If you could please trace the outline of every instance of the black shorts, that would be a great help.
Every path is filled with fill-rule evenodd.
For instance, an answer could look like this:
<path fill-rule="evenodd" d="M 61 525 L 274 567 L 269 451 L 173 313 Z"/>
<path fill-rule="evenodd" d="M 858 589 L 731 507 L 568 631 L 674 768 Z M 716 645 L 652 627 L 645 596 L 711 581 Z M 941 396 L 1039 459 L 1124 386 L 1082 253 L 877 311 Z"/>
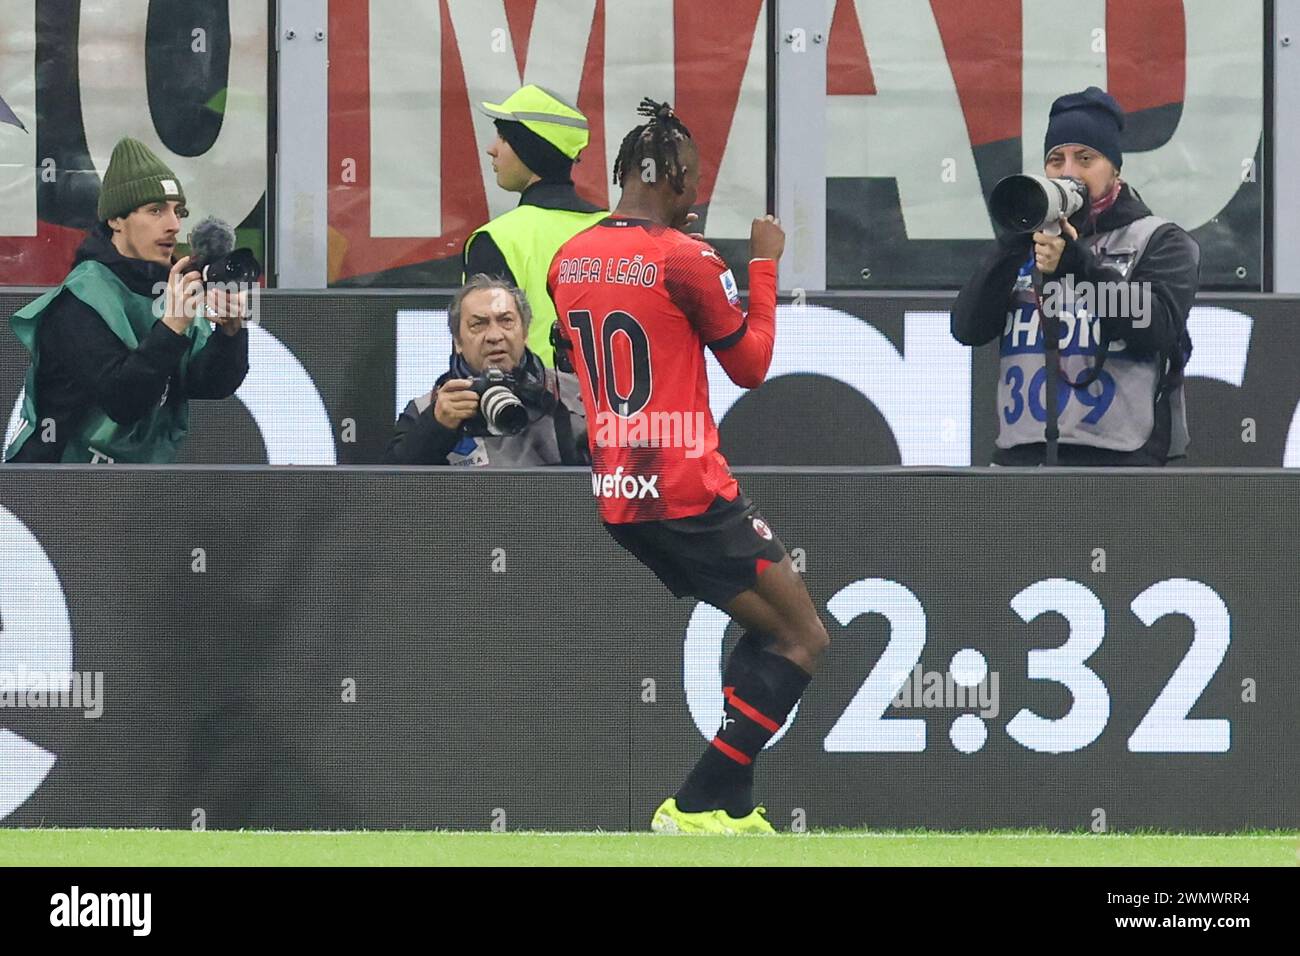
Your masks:
<path fill-rule="evenodd" d="M 686 518 L 604 525 L 611 535 L 621 546 L 654 572 L 676 597 L 693 596 L 721 608 L 742 592 L 753 588 L 762 569 L 786 557 L 786 548 L 757 511 L 757 507 L 741 493 L 732 502 L 718 496 L 706 512 Z"/>

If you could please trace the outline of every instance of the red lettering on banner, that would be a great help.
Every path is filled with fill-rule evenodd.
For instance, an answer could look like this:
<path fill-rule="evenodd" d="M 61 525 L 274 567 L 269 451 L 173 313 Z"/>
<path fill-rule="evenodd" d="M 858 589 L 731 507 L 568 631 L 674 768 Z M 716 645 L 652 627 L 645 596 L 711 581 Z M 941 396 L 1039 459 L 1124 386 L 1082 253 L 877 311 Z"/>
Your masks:
<path fill-rule="evenodd" d="M 1128 113 L 1182 102 L 1185 96 L 1186 62 L 1186 24 L 1183 0 L 1145 0 L 1141 4 L 1128 0 L 1107 0 L 1107 20 L 1108 88 Z"/>
<path fill-rule="evenodd" d="M 696 0 L 675 0 L 674 8 L 676 100 L 673 104 L 689 128 L 701 155 L 701 177 L 698 202 L 704 203 L 711 196 L 738 102 L 743 75 L 763 5 L 762 0 L 731 0 L 726 5 L 726 28 L 732 39 L 728 43 L 718 41 L 719 8 Z"/>
<path fill-rule="evenodd" d="M 445 0 L 439 0 L 441 11 L 442 140 L 441 171 L 442 213 L 444 233 L 435 252 L 415 257 L 403 256 L 404 261 L 422 261 L 459 253 L 468 234 L 488 220 L 487 196 L 477 160 L 478 150 L 472 115 L 478 104 L 471 104 L 457 37 Z M 479 42 L 481 38 L 474 38 L 466 42 Z M 517 47 L 520 41 L 512 37 Z"/>
<path fill-rule="evenodd" d="M 1022 43 L 1020 0 L 992 0 L 981 3 L 974 0 L 931 0 L 931 5 L 973 146 L 1019 137 L 1021 123 Z M 877 93 L 870 67 L 870 59 L 853 0 L 837 0 L 828 37 L 827 95 L 873 95 Z"/>
<path fill-rule="evenodd" d="M 330 141 L 331 183 L 329 205 L 331 282 L 459 254 L 469 233 L 488 219 L 487 199 L 477 161 L 477 149 L 458 43 L 444 2 L 440 2 L 442 25 L 442 130 L 441 185 L 443 235 L 432 239 L 370 237 L 369 28 L 366 6 L 331 2 Z M 684 0 L 675 0 L 673 24 L 676 58 L 674 105 L 691 128 L 701 152 L 700 203 L 708 202 L 726 145 L 763 0 L 737 0 L 726 7 L 730 41 L 719 43 L 717 9 Z M 605 0 L 597 0 L 576 106 L 589 117 L 592 141 L 573 171 L 579 192 L 590 201 L 604 204 L 610 172 L 604 154 L 642 119 L 629 114 L 625 128 L 604 131 L 605 31 Z M 522 72 L 537 0 L 504 0 L 518 66 Z M 345 157 L 357 160 L 357 183 L 341 183 L 337 174 Z M 412 157 L 411 162 L 439 162 L 438 158 Z M 666 91 L 646 90 L 645 95 L 664 96 Z"/>
<path fill-rule="evenodd" d="M 1021 133 L 1023 50 L 1021 0 L 930 0 L 973 147 L 1020 137 Z M 1185 94 L 1186 26 L 1182 0 L 1107 0 L 1105 31 L 1108 89 L 1129 113 L 1182 102 Z M 828 41 L 827 90 L 829 95 L 872 95 L 876 93 L 870 61 L 853 0 L 836 0 Z"/>
<path fill-rule="evenodd" d="M 832 17 L 827 44 L 827 95 L 875 95 L 876 90 L 868 56 L 853 0 L 837 0 Z"/>
<path fill-rule="evenodd" d="M 969 0 L 931 0 L 933 10 L 973 147 L 1021 136 L 1023 48 L 1021 5 L 1019 0 L 999 0 L 980 2 Z"/>
<path fill-rule="evenodd" d="M 329 5 L 330 68 L 328 75 L 328 215 L 331 226 L 328 247 L 328 276 L 330 281 L 356 274 L 345 270 L 351 246 L 359 241 L 365 246 L 364 236 L 368 234 L 368 194 L 370 181 L 369 118 L 369 91 L 368 56 L 369 32 L 368 9 L 365 5 L 336 3 Z M 342 173 L 345 163 L 355 163 L 355 182 L 345 182 Z M 357 223 L 364 223 L 364 232 L 358 232 Z"/>
<path fill-rule="evenodd" d="M 593 17 L 591 34 L 586 52 L 586 59 L 581 78 L 577 105 L 580 112 L 589 118 L 589 144 L 573 167 L 573 178 L 577 191 L 586 198 L 602 206 L 606 204 L 607 186 L 613 169 L 606 163 L 607 137 L 603 121 L 605 107 L 603 78 L 605 73 L 605 1 L 598 0 Z M 616 131 L 611 134 L 613 143 L 620 143 L 625 131 Z"/>
<path fill-rule="evenodd" d="M 506 18 L 513 42 L 519 76 L 524 76 L 528 46 L 527 42 L 531 32 L 536 10 L 537 0 L 506 0 L 505 5 Z"/>
<path fill-rule="evenodd" d="M 330 167 L 329 212 L 330 231 L 329 282 L 459 254 L 467 234 L 487 220 L 487 201 L 477 161 L 477 149 L 466 85 L 453 27 L 444 2 L 440 2 L 441 28 L 442 142 L 446 145 L 440 157 L 410 156 L 410 162 L 440 163 L 443 236 L 423 239 L 370 237 L 370 141 L 369 26 L 367 5 L 338 2 L 330 3 L 329 142 Z M 356 162 L 356 182 L 350 185 L 339 180 L 345 158 Z M 438 90 L 430 88 L 429 96 L 438 95 Z"/>

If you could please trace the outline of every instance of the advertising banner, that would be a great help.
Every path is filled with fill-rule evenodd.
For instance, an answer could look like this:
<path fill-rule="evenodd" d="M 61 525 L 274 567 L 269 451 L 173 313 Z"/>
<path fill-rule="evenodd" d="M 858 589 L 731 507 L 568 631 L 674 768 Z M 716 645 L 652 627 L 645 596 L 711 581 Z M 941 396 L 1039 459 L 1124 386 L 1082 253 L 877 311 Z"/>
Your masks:
<path fill-rule="evenodd" d="M 721 662 L 740 633 L 718 609 L 671 595 L 601 528 L 585 473 L 321 469 L 11 469 L 0 473 L 0 816 L 10 826 L 645 830 L 654 807 L 674 790 L 722 720 Z M 832 639 L 810 688 L 757 765 L 756 792 L 779 827 L 976 828 L 1034 826 L 1095 832 L 1151 828 L 1210 831 L 1300 826 L 1294 688 L 1300 679 L 1292 550 L 1299 528 L 1295 474 L 919 472 L 743 472 L 740 483 L 787 546 Z"/>

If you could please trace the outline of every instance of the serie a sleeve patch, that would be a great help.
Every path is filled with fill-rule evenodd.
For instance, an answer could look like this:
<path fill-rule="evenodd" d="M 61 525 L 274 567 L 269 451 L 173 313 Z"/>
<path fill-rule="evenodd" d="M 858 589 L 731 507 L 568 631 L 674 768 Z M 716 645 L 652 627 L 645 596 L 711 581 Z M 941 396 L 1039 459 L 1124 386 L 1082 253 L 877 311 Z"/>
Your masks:
<path fill-rule="evenodd" d="M 723 290 L 729 302 L 733 305 L 739 304 L 739 291 L 732 272 L 729 268 L 718 277 Z"/>

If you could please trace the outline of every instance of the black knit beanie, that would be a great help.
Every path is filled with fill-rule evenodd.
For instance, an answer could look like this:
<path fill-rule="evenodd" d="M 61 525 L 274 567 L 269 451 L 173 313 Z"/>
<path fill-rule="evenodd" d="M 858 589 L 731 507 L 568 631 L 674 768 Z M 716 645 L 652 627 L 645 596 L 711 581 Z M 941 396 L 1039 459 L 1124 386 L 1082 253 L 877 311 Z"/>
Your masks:
<path fill-rule="evenodd" d="M 1044 159 L 1058 146 L 1073 144 L 1091 147 L 1108 158 L 1118 170 L 1122 165 L 1123 158 L 1120 137 L 1125 121 L 1123 110 L 1114 98 L 1099 88 L 1092 86 L 1081 92 L 1064 95 L 1052 104 L 1044 147 Z"/>
<path fill-rule="evenodd" d="M 499 133 L 525 165 L 544 181 L 564 183 L 571 181 L 573 162 L 557 148 L 518 121 L 495 119 L 494 123 Z"/>

